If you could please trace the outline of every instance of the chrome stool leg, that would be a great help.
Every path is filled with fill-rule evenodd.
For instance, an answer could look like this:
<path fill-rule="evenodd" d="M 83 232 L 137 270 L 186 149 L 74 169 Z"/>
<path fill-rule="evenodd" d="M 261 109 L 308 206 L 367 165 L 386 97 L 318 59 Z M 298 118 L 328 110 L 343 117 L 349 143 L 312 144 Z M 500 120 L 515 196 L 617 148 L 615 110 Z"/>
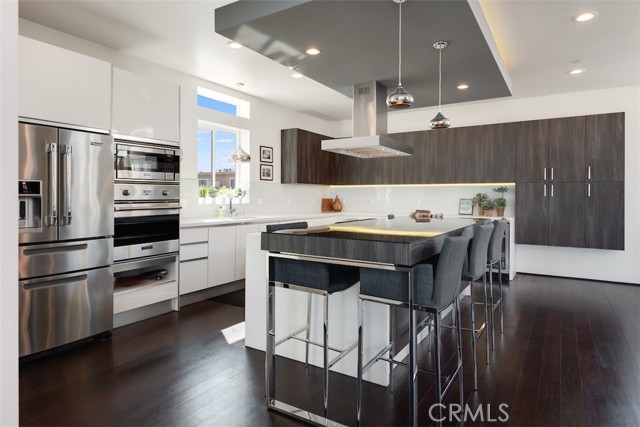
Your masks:
<path fill-rule="evenodd" d="M 484 314 L 484 328 L 483 332 L 485 336 L 485 348 L 486 364 L 489 365 L 489 337 L 487 327 L 488 329 L 488 324 L 489 320 L 488 311 L 487 288 L 486 274 L 483 274 L 483 292 Z M 493 314 L 493 309 L 492 312 Z"/>
<path fill-rule="evenodd" d="M 363 321 L 363 303 L 362 299 L 358 298 L 358 347 L 357 372 L 356 409 L 357 425 L 360 426 L 361 424 L 362 398 L 362 385 L 363 377 L 362 379 L 363 361 L 363 333 L 362 329 Z"/>
<path fill-rule="evenodd" d="M 310 336 L 311 322 L 312 298 L 312 294 L 307 294 L 307 319 L 306 326 L 307 324 L 306 334 L 305 339 L 306 337 L 305 360 L 305 368 L 308 369 L 309 355 Z"/>
<path fill-rule="evenodd" d="M 324 370 L 323 381 L 323 391 L 324 413 L 325 418 L 328 418 L 328 410 L 329 366 L 330 361 L 329 358 L 328 331 L 328 314 L 329 308 L 328 304 L 329 300 L 328 299 L 329 295 L 325 294 L 323 298 L 323 348 L 324 362 L 323 366 Z"/>
<path fill-rule="evenodd" d="M 473 287 L 473 282 L 470 282 L 471 308 L 471 336 L 472 352 L 473 366 L 474 386 L 474 390 L 477 390 L 477 357 L 476 338 L 475 315 L 475 307 Z"/>
<path fill-rule="evenodd" d="M 269 406 L 275 398 L 275 287 L 273 282 L 269 281 L 268 284 L 267 331 L 267 344 L 266 353 L 267 353 L 265 370 L 266 380 L 266 395 L 267 405 Z"/>
<path fill-rule="evenodd" d="M 494 329 L 495 321 L 494 313 L 495 309 L 494 302 L 493 287 L 492 274 L 493 264 L 489 264 L 489 287 L 490 291 L 491 311 L 491 335 L 492 349 L 495 350 L 495 327 Z"/>
<path fill-rule="evenodd" d="M 460 307 L 460 299 L 458 295 L 455 301 L 456 331 L 457 353 L 459 370 L 458 377 L 459 382 L 460 404 L 463 409 L 464 407 L 464 397 L 463 374 L 462 342 L 461 316 Z"/>

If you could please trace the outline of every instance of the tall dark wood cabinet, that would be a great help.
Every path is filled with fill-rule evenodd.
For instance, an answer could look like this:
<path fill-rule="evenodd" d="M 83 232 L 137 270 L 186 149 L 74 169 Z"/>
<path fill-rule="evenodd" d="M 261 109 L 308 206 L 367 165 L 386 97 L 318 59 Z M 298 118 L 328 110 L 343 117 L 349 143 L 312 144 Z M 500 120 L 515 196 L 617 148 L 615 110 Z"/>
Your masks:
<path fill-rule="evenodd" d="M 504 183 L 515 181 L 516 171 L 515 149 L 516 127 L 515 123 L 504 123 L 484 126 L 484 142 L 485 182 Z"/>
<path fill-rule="evenodd" d="M 624 182 L 620 181 L 613 182 L 589 182 L 587 185 L 587 194 L 585 211 L 586 215 L 586 247 L 591 248 L 601 249 L 624 250 L 625 245 L 624 230 Z"/>
<path fill-rule="evenodd" d="M 611 113 L 607 114 L 594 115 L 586 117 L 586 165 L 588 169 L 588 180 L 593 181 L 624 181 L 624 148 L 625 139 L 624 134 L 625 118 L 624 113 Z"/>
<path fill-rule="evenodd" d="M 547 196 L 549 209 L 548 244 L 552 246 L 581 247 L 585 247 L 585 205 L 586 203 L 585 192 L 586 185 L 582 182 L 572 182 L 568 183 L 562 182 L 560 183 L 544 184 L 548 186 Z"/>
<path fill-rule="evenodd" d="M 516 243 L 624 250 L 624 112 L 598 115 L 574 117 L 518 123 L 516 129 Z M 531 182 L 543 183 L 543 194 L 532 189 Z M 535 233 L 544 233 L 548 235 L 536 236 Z M 544 209 L 548 209 L 548 216 L 543 213 Z M 546 220 L 546 227 L 539 223 Z"/>
<path fill-rule="evenodd" d="M 549 120 L 549 155 L 547 175 L 548 182 L 584 182 L 586 177 L 585 156 L 585 116 Z"/>
<path fill-rule="evenodd" d="M 485 178 L 485 163 L 484 158 L 485 154 L 484 133 L 484 126 L 473 126 L 467 127 L 455 128 L 455 182 L 460 183 L 474 183 L 487 182 Z"/>
<path fill-rule="evenodd" d="M 546 170 L 548 166 L 548 152 L 549 120 L 536 120 L 516 123 L 516 182 L 544 182 L 546 179 Z"/>
<path fill-rule="evenodd" d="M 321 140 L 330 138 L 326 136 L 300 129 L 286 129 L 281 131 L 281 183 L 324 184 L 334 184 L 336 176 L 336 154 L 321 150 Z"/>

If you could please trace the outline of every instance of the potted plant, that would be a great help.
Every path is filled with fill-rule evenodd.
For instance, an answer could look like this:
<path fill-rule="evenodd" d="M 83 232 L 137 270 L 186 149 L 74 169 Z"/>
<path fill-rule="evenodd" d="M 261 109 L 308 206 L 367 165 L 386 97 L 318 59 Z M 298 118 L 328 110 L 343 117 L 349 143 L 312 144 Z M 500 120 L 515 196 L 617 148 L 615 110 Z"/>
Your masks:
<path fill-rule="evenodd" d="M 199 198 L 199 204 L 205 204 L 205 199 L 207 196 L 209 188 L 206 186 L 200 186 L 198 190 Z"/>
<path fill-rule="evenodd" d="M 214 199 L 218 196 L 219 190 L 219 189 L 213 186 L 212 186 L 208 188 L 206 203 L 207 204 L 212 204 L 214 203 Z"/>
<path fill-rule="evenodd" d="M 496 202 L 492 199 L 488 198 L 482 202 L 482 208 L 484 212 L 484 216 L 487 216 L 492 217 L 494 214 L 494 210 L 496 206 Z"/>
<path fill-rule="evenodd" d="M 504 210 L 506 206 L 506 200 L 504 196 L 505 193 L 508 192 L 508 188 L 504 186 L 500 186 L 502 187 L 494 188 L 493 191 L 500 194 L 500 197 L 496 198 L 495 200 L 497 212 L 498 217 L 503 217 L 504 215 Z"/>
<path fill-rule="evenodd" d="M 485 215 L 484 214 L 483 202 L 489 199 L 488 195 L 485 193 L 477 193 L 472 200 L 473 204 L 473 205 L 478 207 L 478 214 L 481 216 Z"/>

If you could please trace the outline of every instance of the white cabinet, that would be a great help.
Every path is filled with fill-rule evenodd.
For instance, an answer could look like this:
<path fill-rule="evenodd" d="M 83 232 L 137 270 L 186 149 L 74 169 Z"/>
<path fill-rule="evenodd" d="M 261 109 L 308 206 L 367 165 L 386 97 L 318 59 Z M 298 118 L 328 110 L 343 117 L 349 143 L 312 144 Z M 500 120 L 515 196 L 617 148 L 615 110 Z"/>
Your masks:
<path fill-rule="evenodd" d="M 250 233 L 256 233 L 265 229 L 266 229 L 266 225 L 258 224 L 251 224 L 247 225 L 236 226 L 235 253 L 236 253 L 235 276 L 235 280 L 240 280 L 245 278 L 246 258 L 246 236 Z"/>
<path fill-rule="evenodd" d="M 204 289 L 208 287 L 208 230 L 205 228 L 180 229 L 180 272 L 179 277 L 180 295 Z"/>
<path fill-rule="evenodd" d="M 236 277 L 236 226 L 209 227 L 209 237 L 208 268 L 209 286 L 216 286 L 234 281 Z"/>
<path fill-rule="evenodd" d="M 144 140 L 148 139 L 175 143 L 179 143 L 179 123 L 180 113 L 179 86 L 120 69 L 113 68 L 113 90 L 112 133 L 117 137 L 130 137 Z"/>
<path fill-rule="evenodd" d="M 107 62 L 25 37 L 19 36 L 19 116 L 109 131 L 111 125 L 111 64 Z"/>

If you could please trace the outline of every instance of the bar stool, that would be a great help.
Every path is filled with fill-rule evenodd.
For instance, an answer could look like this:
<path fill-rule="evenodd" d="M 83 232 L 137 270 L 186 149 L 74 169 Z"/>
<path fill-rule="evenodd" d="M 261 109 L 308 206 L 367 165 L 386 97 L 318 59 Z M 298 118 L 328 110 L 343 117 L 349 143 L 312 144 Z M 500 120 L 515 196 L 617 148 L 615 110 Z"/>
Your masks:
<path fill-rule="evenodd" d="M 489 245 L 487 257 L 487 266 L 489 269 L 489 281 L 491 312 L 491 321 L 492 349 L 495 349 L 495 343 L 494 312 L 499 307 L 500 319 L 500 333 L 503 334 L 504 324 L 503 298 L 502 281 L 502 245 L 506 235 L 506 231 L 509 224 L 508 220 L 503 219 L 494 221 L 494 229 L 492 233 Z M 499 300 L 494 301 L 492 276 L 493 266 L 497 264 L 498 268 Z"/>
<path fill-rule="evenodd" d="M 438 403 L 442 403 L 444 397 L 454 383 L 457 374 L 459 382 L 461 406 L 464 402 L 462 360 L 462 346 L 459 301 L 460 279 L 469 241 L 468 237 L 450 237 L 445 239 L 435 271 L 435 279 L 432 264 L 418 264 L 413 271 L 393 271 L 369 268 L 360 268 L 360 279 L 358 345 L 357 418 L 359 426 L 361 421 L 362 395 L 362 375 L 377 362 L 381 361 L 410 367 L 412 424 L 417 424 L 417 370 L 435 375 L 435 389 Z M 408 307 L 410 311 L 410 364 L 394 360 L 391 352 L 393 344 L 392 340 L 370 360 L 365 364 L 363 358 L 363 300 L 393 306 Z M 417 337 L 419 332 L 416 326 L 414 310 L 419 310 L 428 313 L 433 319 L 435 335 L 434 372 L 417 368 Z M 456 328 L 457 364 L 453 372 L 443 378 L 441 358 L 440 331 L 443 310 L 453 306 Z M 411 282 L 413 286 L 407 286 Z M 431 322 L 423 322 L 427 325 Z"/>
<path fill-rule="evenodd" d="M 477 390 L 477 342 L 483 333 L 485 333 L 486 346 L 486 363 L 489 364 L 489 341 L 486 332 L 488 317 L 487 288 L 486 279 L 486 255 L 488 250 L 490 237 L 491 237 L 494 227 L 492 223 L 486 224 L 475 224 L 473 227 L 473 238 L 462 271 L 462 280 L 469 282 L 470 289 L 471 323 L 471 328 L 461 328 L 471 333 L 471 339 L 473 363 L 474 386 L 474 390 Z M 474 295 L 474 288 L 473 284 L 482 277 L 483 280 L 483 302 L 475 302 Z M 476 329 L 475 315 L 475 304 L 482 304 L 484 307 L 484 321 L 482 325 Z"/>
<path fill-rule="evenodd" d="M 309 344 L 323 348 L 323 393 L 324 417 L 328 420 L 328 408 L 329 370 L 333 366 L 357 346 L 357 340 L 345 349 L 337 349 L 329 346 L 328 328 L 329 308 L 329 295 L 342 292 L 359 282 L 359 268 L 297 259 L 291 257 L 269 254 L 268 298 L 267 365 L 267 405 L 279 410 L 275 397 L 275 350 L 277 346 L 291 339 L 305 342 L 305 365 L 308 369 L 309 351 Z M 290 333 L 282 339 L 275 341 L 275 286 L 307 293 L 307 317 L 306 324 Z M 321 344 L 310 340 L 311 318 L 311 299 L 313 295 L 319 295 L 323 297 L 323 339 Z M 267 232 L 272 233 L 280 230 L 301 229 L 307 229 L 307 222 L 299 222 L 286 224 L 268 225 Z M 329 351 L 338 352 L 337 356 L 329 361 Z M 304 338 L 298 336 L 304 332 L 306 334 Z"/>

